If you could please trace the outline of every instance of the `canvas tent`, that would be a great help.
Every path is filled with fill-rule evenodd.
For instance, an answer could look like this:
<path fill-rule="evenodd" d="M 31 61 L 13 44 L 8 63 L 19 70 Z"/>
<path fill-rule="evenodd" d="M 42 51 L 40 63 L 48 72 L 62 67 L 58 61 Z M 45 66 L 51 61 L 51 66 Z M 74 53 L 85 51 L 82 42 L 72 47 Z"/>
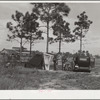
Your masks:
<path fill-rule="evenodd" d="M 54 55 L 49 53 L 44 53 L 44 58 L 45 66 L 45 70 L 50 70 L 50 65 L 54 64 L 53 63 L 53 59 Z"/>
<path fill-rule="evenodd" d="M 43 69 L 44 63 L 44 61 L 43 54 L 35 54 L 26 64 L 25 62 L 25 67 L 35 68 L 39 69 Z"/>

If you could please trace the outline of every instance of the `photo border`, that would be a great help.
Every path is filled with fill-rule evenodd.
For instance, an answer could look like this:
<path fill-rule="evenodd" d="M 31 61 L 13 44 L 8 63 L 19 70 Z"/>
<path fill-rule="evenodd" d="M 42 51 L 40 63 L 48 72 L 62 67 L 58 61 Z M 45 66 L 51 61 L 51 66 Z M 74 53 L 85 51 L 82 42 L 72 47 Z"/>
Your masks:
<path fill-rule="evenodd" d="M 9 100 L 14 99 L 100 99 L 100 90 L 0 90 L 0 99 L 11 99 Z M 99 0 L 93 1 L 89 0 L 87 1 L 88 0 L 83 1 L 77 0 L 72 0 L 68 1 L 64 0 L 60 1 L 56 0 L 45 0 L 41 1 L 39 0 L 35 1 L 37 0 L 32 1 L 22 0 L 23 1 L 17 0 L 18 1 L 14 0 L 3 0 L 5 1 L 0 1 L 0 3 L 21 3 L 36 2 L 59 2 L 74 3 L 100 3 L 100 1 Z"/>

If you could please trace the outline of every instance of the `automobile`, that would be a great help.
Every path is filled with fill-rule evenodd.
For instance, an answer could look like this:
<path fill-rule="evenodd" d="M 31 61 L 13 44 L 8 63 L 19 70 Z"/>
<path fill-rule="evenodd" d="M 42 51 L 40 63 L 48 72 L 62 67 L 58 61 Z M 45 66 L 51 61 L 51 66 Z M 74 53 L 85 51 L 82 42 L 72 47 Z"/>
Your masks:
<path fill-rule="evenodd" d="M 78 70 L 89 72 L 91 72 L 91 68 L 90 57 L 84 56 L 77 56 L 75 60 L 75 65 L 73 69 L 75 71 L 80 71 Z"/>

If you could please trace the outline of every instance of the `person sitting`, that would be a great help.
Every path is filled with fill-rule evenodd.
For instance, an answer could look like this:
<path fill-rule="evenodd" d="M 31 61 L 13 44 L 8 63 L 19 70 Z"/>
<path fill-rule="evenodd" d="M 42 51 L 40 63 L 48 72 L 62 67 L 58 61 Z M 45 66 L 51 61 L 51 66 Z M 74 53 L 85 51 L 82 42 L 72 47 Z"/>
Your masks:
<path fill-rule="evenodd" d="M 85 51 L 82 51 L 81 56 L 84 57 L 85 57 Z"/>
<path fill-rule="evenodd" d="M 86 56 L 89 57 L 90 57 L 90 55 L 88 51 L 86 51 Z"/>

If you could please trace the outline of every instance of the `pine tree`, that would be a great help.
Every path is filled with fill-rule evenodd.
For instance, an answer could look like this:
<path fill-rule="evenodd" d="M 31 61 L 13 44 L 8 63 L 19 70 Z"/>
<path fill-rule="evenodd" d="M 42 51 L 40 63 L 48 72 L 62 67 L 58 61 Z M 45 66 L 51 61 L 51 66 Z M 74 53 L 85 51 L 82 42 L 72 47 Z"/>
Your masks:
<path fill-rule="evenodd" d="M 85 36 L 89 29 L 91 24 L 94 23 L 92 21 L 88 19 L 88 16 L 87 16 L 85 11 L 83 12 L 79 15 L 77 17 L 78 19 L 79 20 L 74 23 L 76 27 L 73 31 L 75 33 L 76 37 L 76 39 L 80 39 L 80 51 L 82 51 L 82 40 Z"/>
<path fill-rule="evenodd" d="M 49 50 L 49 44 L 48 46 L 49 42 L 49 32 L 51 25 L 50 27 L 50 23 L 54 23 L 56 20 L 57 16 L 61 15 L 62 16 L 68 16 L 70 9 L 65 3 L 32 3 L 33 5 L 33 12 L 37 14 L 39 17 L 41 21 L 46 23 L 47 33 L 47 43 L 46 50 L 47 54 Z"/>
<path fill-rule="evenodd" d="M 73 35 L 71 34 L 69 26 L 69 23 L 64 20 L 63 20 L 62 16 L 57 16 L 57 19 L 54 25 L 52 26 L 53 30 L 53 35 L 57 36 L 56 37 L 55 39 L 51 40 L 51 44 L 53 42 L 59 42 L 59 53 L 61 53 L 61 43 L 64 42 L 68 42 L 66 43 L 70 42 L 74 42 L 75 40 Z"/>

